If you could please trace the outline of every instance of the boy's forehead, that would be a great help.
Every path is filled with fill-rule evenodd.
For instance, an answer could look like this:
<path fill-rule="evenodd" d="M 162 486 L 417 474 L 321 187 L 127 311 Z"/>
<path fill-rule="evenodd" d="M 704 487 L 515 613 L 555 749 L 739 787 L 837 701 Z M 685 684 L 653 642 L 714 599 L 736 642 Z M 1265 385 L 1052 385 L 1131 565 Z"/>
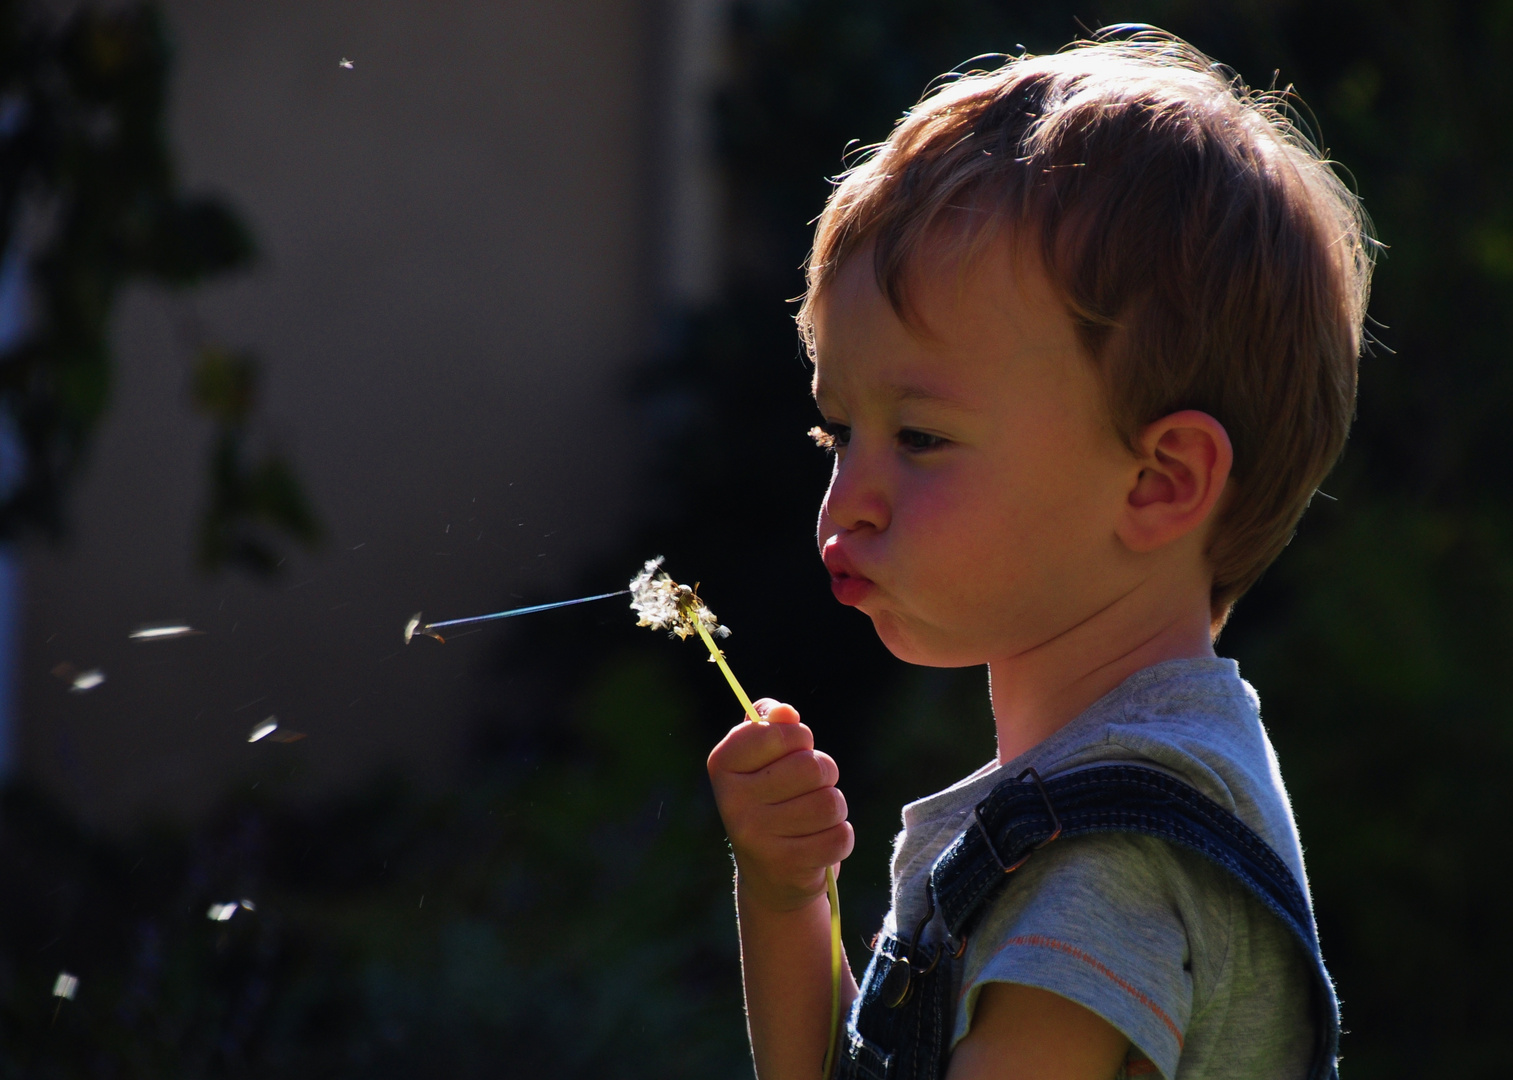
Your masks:
<path fill-rule="evenodd" d="M 905 306 L 900 311 L 881 290 L 868 248 L 851 257 L 814 303 L 812 323 L 815 369 L 810 391 L 817 397 L 861 381 L 869 394 L 894 401 L 973 406 L 967 391 L 975 376 L 1002 372 L 1030 354 L 1053 354 L 1066 363 L 1081 359 L 1081 348 L 1073 321 L 1037 261 L 1024 259 L 1019 248 L 1002 239 L 974 251 L 970 257 L 951 257 L 938 251 L 918 261 L 912 269 Z"/>

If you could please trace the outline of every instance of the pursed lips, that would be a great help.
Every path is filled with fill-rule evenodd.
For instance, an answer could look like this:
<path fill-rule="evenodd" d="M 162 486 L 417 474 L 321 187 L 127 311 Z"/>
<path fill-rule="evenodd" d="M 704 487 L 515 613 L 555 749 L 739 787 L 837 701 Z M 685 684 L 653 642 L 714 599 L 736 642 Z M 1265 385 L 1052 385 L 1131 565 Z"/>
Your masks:
<path fill-rule="evenodd" d="M 842 549 L 840 535 L 835 535 L 826 541 L 821 552 L 822 560 L 831 577 L 832 592 L 840 602 L 849 606 L 857 606 L 876 588 L 875 583 L 861 573 L 849 555 Z"/>

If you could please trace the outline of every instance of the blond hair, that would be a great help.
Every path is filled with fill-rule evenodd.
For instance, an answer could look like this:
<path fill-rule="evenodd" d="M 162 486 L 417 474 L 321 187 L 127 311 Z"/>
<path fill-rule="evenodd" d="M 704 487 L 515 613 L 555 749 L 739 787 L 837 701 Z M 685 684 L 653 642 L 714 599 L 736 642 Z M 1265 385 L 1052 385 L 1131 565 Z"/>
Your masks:
<path fill-rule="evenodd" d="M 1113 28 L 1050 56 L 1023 55 L 992 71 L 963 74 L 939 85 L 839 179 L 817 226 L 798 323 L 811 350 L 813 308 L 848 257 L 870 245 L 878 284 L 901 318 L 913 321 L 908 292 L 910 268 L 926 244 L 942 237 L 971 249 L 1006 231 L 1040 258 L 1100 376 L 1115 430 L 1131 449 L 1144 426 L 1181 409 L 1202 409 L 1225 426 L 1234 448 L 1233 485 L 1214 522 L 1208 543 L 1215 633 L 1236 601 L 1285 547 L 1315 490 L 1342 451 L 1353 412 L 1374 245 L 1362 205 L 1295 121 L 1288 91 L 1255 92 L 1189 44 L 1152 28 Z"/>

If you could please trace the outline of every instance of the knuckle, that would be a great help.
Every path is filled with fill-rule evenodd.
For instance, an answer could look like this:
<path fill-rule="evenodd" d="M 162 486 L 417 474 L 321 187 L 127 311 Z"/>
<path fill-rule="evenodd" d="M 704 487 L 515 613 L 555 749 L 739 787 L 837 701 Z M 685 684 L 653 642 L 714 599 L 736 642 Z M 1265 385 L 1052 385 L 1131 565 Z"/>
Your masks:
<path fill-rule="evenodd" d="M 827 789 L 830 799 L 832 815 L 838 822 L 844 822 L 848 815 L 848 805 L 844 795 L 838 788 L 831 787 Z"/>

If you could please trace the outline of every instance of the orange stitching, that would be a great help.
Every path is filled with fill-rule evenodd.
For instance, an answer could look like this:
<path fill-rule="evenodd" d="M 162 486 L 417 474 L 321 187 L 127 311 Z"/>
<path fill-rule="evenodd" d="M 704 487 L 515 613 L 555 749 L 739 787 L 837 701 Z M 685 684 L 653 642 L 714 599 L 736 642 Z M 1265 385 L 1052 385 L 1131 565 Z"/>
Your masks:
<path fill-rule="evenodd" d="M 1176 1039 L 1180 1051 L 1184 1045 L 1184 1037 L 1177 1025 L 1152 999 L 1108 968 L 1089 953 L 1067 943 L 1038 934 L 1016 936 L 1009 939 L 992 955 L 997 955 L 1010 946 L 1019 945 L 1049 948 L 1065 953 L 1087 964 L 1121 988 L 1154 1013 Z"/>

